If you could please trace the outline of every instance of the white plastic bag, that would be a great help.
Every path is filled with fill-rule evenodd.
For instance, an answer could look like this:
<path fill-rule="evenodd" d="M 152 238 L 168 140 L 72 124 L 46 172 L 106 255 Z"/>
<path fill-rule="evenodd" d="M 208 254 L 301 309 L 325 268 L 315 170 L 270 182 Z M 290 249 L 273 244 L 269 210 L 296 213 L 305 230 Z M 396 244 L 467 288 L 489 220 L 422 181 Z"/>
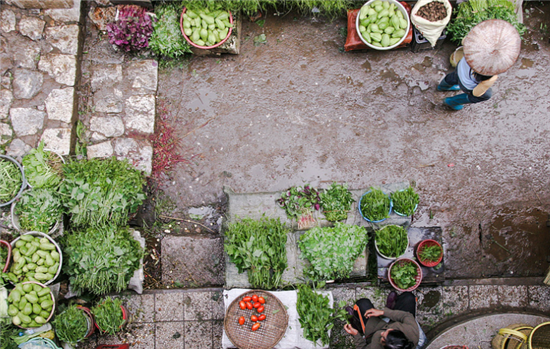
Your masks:
<path fill-rule="evenodd" d="M 441 35 L 445 27 L 450 20 L 452 12 L 452 7 L 449 0 L 419 0 L 412 9 L 411 14 L 411 21 L 418 31 L 431 43 L 433 48 L 436 44 L 438 39 Z M 427 20 L 417 15 L 418 10 L 423 6 L 433 1 L 437 1 L 443 3 L 447 11 L 446 17 L 442 20 L 437 21 L 433 22 Z"/>

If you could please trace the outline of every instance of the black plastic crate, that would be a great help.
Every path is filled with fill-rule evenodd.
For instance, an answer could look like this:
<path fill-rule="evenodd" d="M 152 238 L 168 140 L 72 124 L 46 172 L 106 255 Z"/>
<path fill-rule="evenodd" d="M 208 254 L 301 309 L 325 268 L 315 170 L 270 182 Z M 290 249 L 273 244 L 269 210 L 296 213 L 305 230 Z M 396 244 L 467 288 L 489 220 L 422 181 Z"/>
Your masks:
<path fill-rule="evenodd" d="M 441 47 L 443 43 L 446 38 L 446 32 L 444 29 L 441 35 L 436 42 L 436 46 L 432 47 L 429 41 L 423 37 L 423 36 L 413 25 L 413 38 L 411 42 L 411 51 L 415 53 L 421 51 L 426 50 L 437 49 Z"/>

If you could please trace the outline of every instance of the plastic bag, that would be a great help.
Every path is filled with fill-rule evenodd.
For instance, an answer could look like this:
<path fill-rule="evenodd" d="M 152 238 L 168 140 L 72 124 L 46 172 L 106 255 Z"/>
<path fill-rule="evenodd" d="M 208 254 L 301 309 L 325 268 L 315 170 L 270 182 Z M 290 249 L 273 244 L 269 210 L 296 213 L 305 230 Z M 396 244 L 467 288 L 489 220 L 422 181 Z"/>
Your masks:
<path fill-rule="evenodd" d="M 452 12 L 452 7 L 449 0 L 419 0 L 415 5 L 412 10 L 411 15 L 411 21 L 418 31 L 431 43 L 433 48 L 436 44 L 438 39 L 441 35 L 446 26 L 449 22 Z M 437 21 L 433 22 L 427 20 L 421 17 L 416 15 L 419 9 L 425 5 L 426 5 L 434 1 L 437 1 L 443 3 L 447 11 L 446 17 L 442 20 Z"/>

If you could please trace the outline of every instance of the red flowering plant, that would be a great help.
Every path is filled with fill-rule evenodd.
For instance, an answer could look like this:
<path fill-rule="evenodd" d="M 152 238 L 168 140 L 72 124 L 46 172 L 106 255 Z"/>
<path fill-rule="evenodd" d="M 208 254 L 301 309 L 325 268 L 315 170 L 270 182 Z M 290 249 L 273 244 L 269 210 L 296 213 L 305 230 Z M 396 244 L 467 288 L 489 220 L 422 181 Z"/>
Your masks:
<path fill-rule="evenodd" d="M 135 5 L 119 5 L 117 15 L 115 22 L 107 24 L 107 30 L 110 43 L 118 46 L 127 52 L 132 51 L 138 51 L 149 46 L 149 39 L 153 32 L 153 27 L 151 18 L 145 8 Z"/>
<path fill-rule="evenodd" d="M 299 230 L 313 226 L 315 222 L 313 215 L 313 211 L 319 211 L 321 206 L 321 201 L 319 193 L 315 188 L 311 188 L 308 184 L 303 187 L 298 186 L 292 187 L 282 193 L 281 198 L 275 201 L 286 211 L 288 218 L 297 220 Z"/>

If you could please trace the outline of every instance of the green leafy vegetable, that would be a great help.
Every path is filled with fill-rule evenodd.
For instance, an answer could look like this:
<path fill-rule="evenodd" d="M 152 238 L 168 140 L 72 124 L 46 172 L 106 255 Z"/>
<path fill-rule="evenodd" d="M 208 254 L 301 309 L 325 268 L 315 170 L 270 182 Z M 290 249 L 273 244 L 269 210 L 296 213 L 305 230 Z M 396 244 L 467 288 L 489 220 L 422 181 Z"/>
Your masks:
<path fill-rule="evenodd" d="M 64 311 L 56 316 L 52 324 L 55 330 L 56 336 L 62 341 L 73 345 L 85 338 L 88 331 L 88 318 L 82 309 L 80 309 L 75 305 L 71 305 Z"/>
<path fill-rule="evenodd" d="M 311 214 L 315 210 L 319 210 L 321 201 L 320 195 L 316 189 L 309 186 L 308 184 L 303 187 L 297 186 L 289 188 L 289 189 L 281 194 L 281 198 L 276 201 L 283 208 L 290 219 L 296 219 L 305 214 Z"/>
<path fill-rule="evenodd" d="M 378 249 L 382 255 L 392 258 L 396 258 L 404 254 L 408 246 L 408 242 L 407 233 L 403 227 L 394 225 L 388 225 L 377 231 L 376 230 L 375 242 Z"/>
<path fill-rule="evenodd" d="M 525 26 L 518 21 L 514 10 L 514 2 L 506 0 L 471 0 L 469 1 L 461 2 L 454 11 L 455 17 L 446 27 L 447 32 L 452 35 L 452 41 L 460 44 L 462 40 L 471 30 L 475 26 L 483 21 L 490 19 L 499 19 L 504 20 L 510 23 L 517 29 L 521 37 L 525 31 Z"/>
<path fill-rule="evenodd" d="M 269 289 L 278 288 L 281 284 L 282 273 L 287 267 L 286 245 L 288 231 L 279 219 L 269 219 L 265 217 L 258 221 L 249 218 L 238 221 L 229 225 L 225 233 L 226 238 L 224 243 L 224 247 L 231 260 L 236 266 L 239 272 L 248 271 L 248 278 L 253 288 Z"/>
<path fill-rule="evenodd" d="M 413 215 L 416 209 L 419 202 L 419 196 L 410 185 L 407 189 L 402 190 L 392 193 L 391 196 L 393 206 L 393 210 L 398 213 L 408 216 Z"/>
<path fill-rule="evenodd" d="M 399 261 L 392 267 L 390 276 L 396 285 L 401 289 L 408 289 L 416 284 L 416 278 L 418 274 L 418 270 L 416 265 L 410 261 Z"/>
<path fill-rule="evenodd" d="M 28 231 L 39 231 L 47 234 L 53 226 L 61 219 L 63 208 L 58 193 L 49 189 L 33 189 L 26 192 L 20 197 L 15 205 L 15 213 L 18 217 L 21 229 Z"/>
<path fill-rule="evenodd" d="M 8 318 L 8 322 L 0 318 L 0 349 L 19 349 L 18 344 L 11 337 L 18 337 L 21 329 L 11 324 L 11 319 Z"/>
<path fill-rule="evenodd" d="M 9 202 L 11 200 L 16 196 L 20 189 L 22 184 L 22 175 L 20 169 L 11 161 L 7 159 L 1 158 L 0 161 L 0 202 L 5 203 Z"/>
<path fill-rule="evenodd" d="M 192 53 L 190 46 L 184 38 L 181 32 L 179 20 L 182 9 L 182 4 L 177 2 L 173 3 L 165 3 L 155 6 L 155 13 L 157 20 L 153 22 L 153 32 L 151 37 L 149 40 L 149 48 L 157 55 L 162 57 L 177 58 L 184 56 L 187 53 Z"/>
<path fill-rule="evenodd" d="M 345 300 L 340 302 L 337 309 L 332 309 L 329 297 L 316 292 L 314 289 L 307 285 L 298 285 L 297 305 L 296 305 L 300 324 L 303 330 L 304 338 L 316 343 L 319 339 L 324 346 L 330 343 L 329 332 L 334 326 L 335 320 L 339 320 L 344 321 L 346 317 L 345 312 L 342 308 L 345 304 Z"/>
<path fill-rule="evenodd" d="M 438 261 L 442 253 L 442 248 L 438 245 L 432 244 L 434 245 L 427 245 L 422 248 L 419 252 L 419 257 L 421 261 L 427 261 L 434 262 Z"/>
<path fill-rule="evenodd" d="M 329 221 L 339 221 L 347 219 L 348 212 L 351 208 L 351 205 L 354 201 L 351 193 L 348 189 L 347 184 L 343 185 L 335 183 L 331 183 L 333 184 L 327 189 L 320 193 L 321 203 L 325 217 Z"/>
<path fill-rule="evenodd" d="M 44 150 L 44 143 L 42 140 L 37 148 L 31 150 L 28 154 L 23 157 L 22 162 L 26 178 L 29 184 L 34 188 L 57 188 L 63 179 L 63 174 L 62 170 L 63 162 L 59 156 L 53 152 Z"/>
<path fill-rule="evenodd" d="M 382 190 L 377 188 L 371 187 L 369 192 L 364 195 L 360 201 L 360 206 L 362 215 L 366 218 L 371 221 L 379 221 L 385 219 L 389 217 L 390 205 L 390 198 Z"/>
<path fill-rule="evenodd" d="M 100 229 L 92 228 L 82 231 L 78 231 L 64 237 L 62 241 L 64 257 L 64 272 L 70 276 L 71 287 L 77 292 L 87 291 L 96 295 L 101 295 L 111 292 L 120 292 L 126 289 L 130 279 L 140 266 L 140 260 L 143 256 L 143 250 L 139 244 L 133 237 L 128 228 L 119 228 L 110 227 Z"/>
<path fill-rule="evenodd" d="M 364 228 L 354 225 L 349 225 L 337 222 L 334 227 L 325 227 L 327 228 L 314 227 L 301 236 L 299 242 L 299 247 L 301 251 L 301 257 L 306 259 L 310 262 L 310 266 L 305 270 L 306 275 L 313 280 L 327 280 L 348 278 L 353 268 L 354 262 L 367 245 L 368 237 Z"/>
<path fill-rule="evenodd" d="M 122 302 L 118 299 L 112 299 L 111 297 L 107 297 L 101 302 L 96 306 L 91 309 L 91 311 L 97 324 L 100 329 L 110 335 L 113 335 L 120 330 L 125 321 L 123 317 L 123 313 L 121 308 Z"/>
<path fill-rule="evenodd" d="M 71 214 L 71 223 L 78 227 L 104 227 L 108 225 L 123 226 L 127 224 L 129 213 L 135 213 L 145 198 L 143 187 L 145 183 L 143 174 L 126 161 L 120 161 L 113 157 L 108 159 L 97 159 L 72 161 L 64 166 L 65 180 L 61 183 L 60 192 L 63 196 L 62 200 L 67 212 Z"/>

